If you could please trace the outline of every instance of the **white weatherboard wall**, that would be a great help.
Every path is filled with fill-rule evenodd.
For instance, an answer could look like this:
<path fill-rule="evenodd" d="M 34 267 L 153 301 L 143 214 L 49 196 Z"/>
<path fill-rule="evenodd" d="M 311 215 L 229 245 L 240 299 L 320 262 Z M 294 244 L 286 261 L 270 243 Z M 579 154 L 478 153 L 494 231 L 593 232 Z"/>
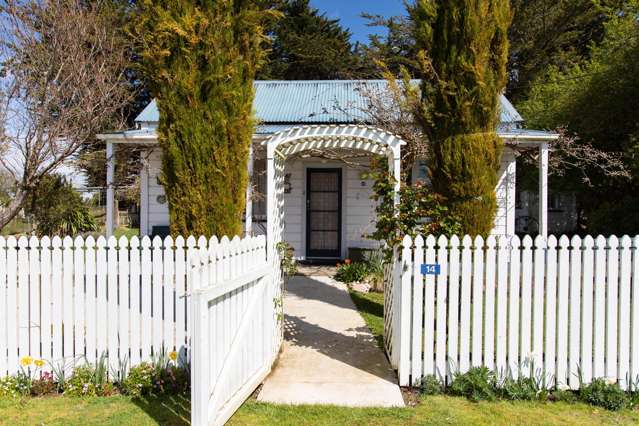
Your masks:
<path fill-rule="evenodd" d="M 306 206 L 307 168 L 342 168 L 342 257 L 347 256 L 348 247 L 367 248 L 376 248 L 377 243 L 362 236 L 374 232 L 375 214 L 375 203 L 370 199 L 373 182 L 362 178 L 360 174 L 367 169 L 348 165 L 343 162 L 314 159 L 292 159 L 286 162 L 286 174 L 290 174 L 291 193 L 284 195 L 284 217 L 285 225 L 283 238 L 294 247 L 297 259 L 304 259 L 306 255 Z M 157 181 L 161 168 L 161 153 L 159 149 L 153 149 L 147 154 L 148 176 L 142 180 L 141 205 L 147 207 L 141 210 L 141 235 L 151 234 L 154 226 L 169 226 L 169 212 L 167 202 L 161 203 L 157 200 L 165 196 L 164 189 Z M 496 192 L 498 206 L 492 235 L 515 235 L 515 197 L 516 167 L 514 150 L 507 147 L 504 151 Z M 258 227 L 254 225 L 254 231 L 259 232 Z M 361 162 L 364 167 L 369 162 Z"/>
<path fill-rule="evenodd" d="M 310 160 L 291 160 L 286 163 L 285 173 L 290 174 L 291 190 L 290 194 L 284 194 L 284 226 L 283 239 L 294 247 L 296 257 L 302 259 L 306 257 L 306 204 L 307 172 L 308 168 L 338 168 L 342 170 L 342 257 L 346 256 L 349 247 L 364 248 L 375 248 L 377 243 L 362 236 L 374 232 L 375 204 L 370 198 L 373 181 L 362 178 L 361 174 L 366 171 L 366 167 L 355 168 L 338 161 L 325 161 L 309 159 Z"/>
<path fill-rule="evenodd" d="M 169 226 L 169 217 L 168 202 L 162 203 L 158 202 L 158 197 L 165 197 L 164 187 L 159 184 L 157 179 L 161 171 L 161 151 L 158 149 L 154 149 L 148 152 L 148 191 L 141 191 L 141 197 L 146 197 L 148 205 L 148 211 L 146 221 L 148 224 L 146 228 L 146 234 L 151 234 L 154 226 Z M 141 218 L 141 226 L 144 222 L 144 218 Z M 140 204 L 144 204 L 144 198 Z"/>
<path fill-rule="evenodd" d="M 423 377 L 434 374 L 442 381 L 449 382 L 455 372 L 466 372 L 471 366 L 485 366 L 501 376 L 530 376 L 545 380 L 546 386 L 564 385 L 575 389 L 595 378 L 605 378 L 619 383 L 622 388 L 636 390 L 639 382 L 639 237 L 576 237 L 547 238 L 490 237 L 485 241 L 481 238 L 419 237 L 414 240 L 406 236 L 397 258 L 396 273 L 386 297 L 393 305 L 392 322 L 387 327 L 388 348 L 397 366 L 401 385 L 418 385 Z M 438 275 L 422 274 L 421 264 L 439 264 L 442 270 Z"/>

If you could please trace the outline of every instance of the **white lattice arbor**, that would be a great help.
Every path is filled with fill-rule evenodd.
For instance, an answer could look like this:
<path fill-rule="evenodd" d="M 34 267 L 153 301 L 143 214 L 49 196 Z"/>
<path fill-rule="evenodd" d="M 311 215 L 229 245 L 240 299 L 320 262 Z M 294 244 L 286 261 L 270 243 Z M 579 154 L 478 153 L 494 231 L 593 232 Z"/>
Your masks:
<path fill-rule="evenodd" d="M 362 125 L 315 125 L 311 126 L 295 127 L 276 133 L 262 144 L 266 145 L 267 157 L 267 235 L 268 255 L 269 259 L 276 259 L 276 245 L 281 241 L 284 224 L 283 215 L 284 195 L 284 172 L 286 160 L 291 157 L 306 151 L 339 150 L 350 150 L 364 152 L 374 155 L 382 155 L 388 158 L 389 170 L 397 182 L 395 190 L 397 195 L 394 201 L 399 202 L 398 195 L 401 167 L 401 147 L 406 143 L 396 136 L 378 128 Z"/>

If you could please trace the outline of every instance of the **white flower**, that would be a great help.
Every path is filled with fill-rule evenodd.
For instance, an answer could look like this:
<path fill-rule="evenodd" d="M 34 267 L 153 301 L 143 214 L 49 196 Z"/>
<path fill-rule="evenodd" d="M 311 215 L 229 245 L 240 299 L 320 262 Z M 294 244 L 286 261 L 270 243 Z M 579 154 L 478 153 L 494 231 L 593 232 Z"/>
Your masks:
<path fill-rule="evenodd" d="M 562 391 L 566 391 L 570 390 L 570 387 L 568 385 L 564 384 L 561 384 L 557 386 L 558 390 Z"/>
<path fill-rule="evenodd" d="M 608 378 L 606 378 L 606 383 L 609 385 L 613 385 L 617 383 L 617 382 L 616 378 L 610 377 Z"/>

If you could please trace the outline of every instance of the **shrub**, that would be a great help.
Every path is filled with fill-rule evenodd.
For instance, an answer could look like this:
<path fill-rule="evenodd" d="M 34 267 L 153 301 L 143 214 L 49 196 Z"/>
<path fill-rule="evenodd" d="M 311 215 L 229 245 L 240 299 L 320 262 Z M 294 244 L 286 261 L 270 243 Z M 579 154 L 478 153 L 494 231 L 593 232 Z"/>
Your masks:
<path fill-rule="evenodd" d="M 94 369 L 88 365 L 81 365 L 83 366 L 76 367 L 71 376 L 66 382 L 65 385 L 64 394 L 68 396 L 95 396 L 98 394 L 94 382 Z"/>
<path fill-rule="evenodd" d="M 607 383 L 604 379 L 598 378 L 600 379 L 595 379 L 589 384 L 582 387 L 579 392 L 579 395 L 582 400 L 592 405 L 598 406 L 614 411 L 622 409 L 628 406 L 630 402 L 629 396 L 615 383 Z"/>
<path fill-rule="evenodd" d="M 186 369 L 173 365 L 171 365 L 164 369 L 160 370 L 154 381 L 153 392 L 156 393 L 182 393 L 190 391 L 190 374 Z"/>
<path fill-rule="evenodd" d="M 31 395 L 36 396 L 41 396 L 57 392 L 58 388 L 57 384 L 54 380 L 53 373 L 45 372 L 41 374 L 40 378 L 32 381 L 31 386 Z"/>
<path fill-rule="evenodd" d="M 153 365 L 146 362 L 131 368 L 127 377 L 121 384 L 121 389 L 123 393 L 135 397 L 146 395 L 152 393 L 153 387 L 153 382 L 155 369 Z"/>
<path fill-rule="evenodd" d="M 17 398 L 26 395 L 28 392 L 28 387 L 25 387 L 23 383 L 16 377 L 8 376 L 0 379 L 0 398 Z"/>
<path fill-rule="evenodd" d="M 339 265 L 337 272 L 334 278 L 337 280 L 347 284 L 355 282 L 359 282 L 364 280 L 369 273 L 369 267 L 367 263 L 363 262 L 351 262 L 347 259 L 344 264 Z"/>
<path fill-rule="evenodd" d="M 499 388 L 498 392 L 501 397 L 510 400 L 535 400 L 541 392 L 533 378 L 527 377 L 521 377 L 516 380 L 511 378 L 506 379 Z"/>
<path fill-rule="evenodd" d="M 49 175 L 42 179 L 28 201 L 29 208 L 27 210 L 29 218 L 37 223 L 36 232 L 40 235 L 48 235 L 63 234 L 74 235 L 79 233 L 96 231 L 97 225 L 82 197 L 62 175 Z"/>
<path fill-rule="evenodd" d="M 449 388 L 449 392 L 453 395 L 459 396 L 463 396 L 474 402 L 482 400 L 487 400 L 491 401 L 495 399 L 496 379 L 494 373 L 485 367 L 473 367 L 468 372 L 461 374 L 456 374 Z"/>
<path fill-rule="evenodd" d="M 440 381 L 435 375 L 428 375 L 422 379 L 420 390 L 423 395 L 437 395 L 443 393 L 444 387 Z"/>
<path fill-rule="evenodd" d="M 552 392 L 550 396 L 550 400 L 557 402 L 574 403 L 578 400 L 576 395 L 573 391 L 567 390 L 563 390 L 559 389 Z"/>
<path fill-rule="evenodd" d="M 368 253 L 365 257 L 367 263 L 369 267 L 367 279 L 372 287 L 374 291 L 383 291 L 384 287 L 384 256 L 382 250 L 380 249 Z"/>

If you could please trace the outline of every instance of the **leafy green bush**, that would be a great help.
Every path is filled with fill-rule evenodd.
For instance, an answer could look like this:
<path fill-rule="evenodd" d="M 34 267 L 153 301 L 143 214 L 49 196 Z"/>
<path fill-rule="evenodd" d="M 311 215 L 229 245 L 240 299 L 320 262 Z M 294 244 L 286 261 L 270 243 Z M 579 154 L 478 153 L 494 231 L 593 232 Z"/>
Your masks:
<path fill-rule="evenodd" d="M 143 363 L 130 369 L 127 377 L 120 384 L 121 391 L 128 395 L 136 397 L 153 394 L 174 393 L 179 393 L 188 392 L 190 388 L 190 373 L 188 369 L 176 365 L 177 355 L 174 351 L 169 353 L 161 350 L 158 355 L 153 357 L 152 363 Z"/>
<path fill-rule="evenodd" d="M 12 376 L 8 376 L 0 379 L 0 398 L 5 398 L 9 399 L 18 398 L 22 396 L 26 396 L 28 394 L 29 388 L 21 381 L 16 377 Z"/>
<path fill-rule="evenodd" d="M 498 393 L 501 397 L 510 400 L 533 400 L 537 399 L 541 391 L 534 379 L 527 377 L 521 377 L 517 379 L 508 378 L 499 386 Z"/>
<path fill-rule="evenodd" d="M 347 259 L 344 264 L 340 264 L 334 278 L 339 281 L 348 284 L 350 283 L 363 281 L 368 275 L 370 270 L 368 263 L 364 262 L 351 262 Z"/>
<path fill-rule="evenodd" d="M 594 379 L 590 384 L 582 386 L 579 392 L 579 395 L 582 400 L 592 405 L 599 406 L 614 411 L 626 408 L 630 402 L 629 396 L 615 383 L 607 383 L 604 379 L 598 378 L 600 379 Z"/>
<path fill-rule="evenodd" d="M 127 377 L 121 384 L 121 388 L 122 392 L 128 395 L 136 397 L 152 393 L 155 370 L 155 366 L 146 362 L 131 368 Z"/>
<path fill-rule="evenodd" d="M 64 394 L 70 396 L 96 396 L 97 394 L 96 388 L 93 382 L 94 374 L 94 369 L 88 365 L 84 365 L 75 368 L 71 377 L 66 381 L 65 385 Z"/>
<path fill-rule="evenodd" d="M 65 383 L 64 390 L 64 394 L 68 396 L 108 396 L 115 393 L 115 387 L 112 383 L 108 381 L 106 374 L 98 361 L 97 367 L 89 365 L 82 365 L 75 368 L 71 377 Z"/>
<path fill-rule="evenodd" d="M 171 365 L 166 368 L 159 371 L 154 379 L 153 392 L 158 394 L 163 393 L 172 393 L 170 394 L 188 392 L 190 389 L 190 375 L 188 370 L 174 365 Z"/>
<path fill-rule="evenodd" d="M 394 249 L 400 245 L 405 235 L 415 236 L 419 234 L 426 235 L 447 235 L 460 234 L 462 229 L 460 219 L 456 216 L 445 206 L 446 202 L 445 198 L 434 191 L 432 187 L 419 182 L 409 185 L 401 183 L 399 192 L 400 202 L 398 206 L 395 205 L 395 188 L 396 180 L 388 171 L 388 164 L 386 159 L 382 157 L 376 157 L 371 161 L 370 172 L 366 174 L 366 178 L 374 181 L 372 199 L 376 204 L 376 222 L 374 232 L 366 237 L 383 243 L 382 253 L 385 260 L 390 261 Z"/>
<path fill-rule="evenodd" d="M 423 378 L 421 383 L 420 392 L 424 395 L 437 395 L 443 393 L 444 387 L 440 381 L 435 375 L 428 375 Z"/>
<path fill-rule="evenodd" d="M 375 291 L 383 291 L 384 287 L 384 257 L 382 249 L 377 249 L 379 250 L 372 251 L 365 255 L 366 262 L 368 265 L 368 275 L 366 279 Z"/>
<path fill-rule="evenodd" d="M 57 392 L 58 388 L 57 384 L 54 380 L 53 374 L 47 372 L 43 372 L 39 378 L 32 381 L 30 393 L 34 396 L 41 396 L 51 394 Z"/>
<path fill-rule="evenodd" d="M 36 232 L 40 235 L 74 235 L 85 232 L 97 231 L 97 225 L 94 219 L 79 193 L 75 190 L 70 182 L 60 175 L 50 175 L 43 178 L 29 198 L 27 212 L 31 220 L 37 223 Z"/>
<path fill-rule="evenodd" d="M 485 400 L 491 401 L 495 399 L 496 395 L 495 391 L 496 385 L 496 379 L 494 373 L 485 367 L 473 367 L 468 372 L 461 374 L 455 374 L 452 382 L 448 390 L 450 394 L 458 396 L 463 396 L 474 402 Z"/>
<path fill-rule="evenodd" d="M 552 392 L 550 396 L 550 400 L 557 402 L 574 403 L 578 400 L 577 395 L 572 391 L 559 389 Z"/>

